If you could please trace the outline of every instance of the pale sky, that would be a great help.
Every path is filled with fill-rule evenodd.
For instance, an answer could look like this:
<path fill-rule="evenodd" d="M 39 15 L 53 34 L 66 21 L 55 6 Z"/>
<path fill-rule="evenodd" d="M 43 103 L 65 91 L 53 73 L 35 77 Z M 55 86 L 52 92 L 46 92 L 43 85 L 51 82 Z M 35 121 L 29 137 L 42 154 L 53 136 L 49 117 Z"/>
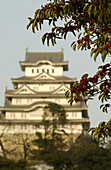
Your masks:
<path fill-rule="evenodd" d="M 47 47 L 48 46 L 42 44 L 41 38 L 43 34 L 44 33 L 50 29 L 50 28 L 46 22 L 44 27 L 42 31 L 40 31 L 35 34 L 31 33 L 31 29 L 27 30 L 26 27 L 28 23 L 28 17 L 33 17 L 35 10 L 48 1 L 44 0 L 18 0 L 20 1 L 14 0 L 0 0 L 0 56 L 0 105 L 3 106 L 4 104 L 4 100 L 5 96 L 4 92 L 6 87 L 9 89 L 13 89 L 12 83 L 11 82 L 11 78 L 16 78 L 20 77 L 24 75 L 24 71 L 23 73 L 20 68 L 19 61 L 24 61 L 25 59 L 25 54 L 26 48 L 29 48 L 29 52 L 52 52 L 61 51 L 62 47 L 64 51 L 64 60 L 68 60 L 69 62 L 69 71 L 64 73 L 66 76 L 73 77 L 79 79 L 83 74 L 87 73 L 91 76 L 95 74 L 98 67 L 102 62 L 99 56 L 96 62 L 90 56 L 90 52 L 88 51 L 83 52 L 80 51 L 74 52 L 70 46 L 71 42 L 74 40 L 72 35 L 71 34 L 69 35 L 67 40 L 60 40 L 58 41 L 56 47 L 51 47 L 53 46 Z M 111 114 L 102 113 L 99 108 L 99 103 L 96 98 L 94 101 L 90 101 L 88 104 L 88 112 L 91 124 L 91 128 L 93 126 L 97 126 L 99 122 L 104 120 L 106 121 L 111 118 Z M 106 58 L 108 59 L 104 62 L 106 63 L 110 61 L 111 61 L 111 58 Z M 111 113 L 111 108 L 110 111 Z"/>

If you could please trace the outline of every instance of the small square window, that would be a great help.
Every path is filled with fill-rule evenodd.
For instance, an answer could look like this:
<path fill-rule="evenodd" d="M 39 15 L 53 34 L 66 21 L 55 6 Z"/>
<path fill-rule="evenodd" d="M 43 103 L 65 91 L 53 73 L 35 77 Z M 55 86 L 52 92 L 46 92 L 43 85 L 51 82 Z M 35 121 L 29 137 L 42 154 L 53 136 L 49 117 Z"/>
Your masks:
<path fill-rule="evenodd" d="M 54 69 L 52 69 L 52 73 L 54 73 Z"/>
<path fill-rule="evenodd" d="M 39 73 L 39 69 L 37 69 L 37 73 Z"/>
<path fill-rule="evenodd" d="M 49 73 L 49 69 L 47 69 L 47 73 Z"/>
<path fill-rule="evenodd" d="M 44 72 L 44 69 L 42 69 L 42 72 Z"/>
<path fill-rule="evenodd" d="M 34 73 L 34 69 L 32 69 L 32 73 Z"/>

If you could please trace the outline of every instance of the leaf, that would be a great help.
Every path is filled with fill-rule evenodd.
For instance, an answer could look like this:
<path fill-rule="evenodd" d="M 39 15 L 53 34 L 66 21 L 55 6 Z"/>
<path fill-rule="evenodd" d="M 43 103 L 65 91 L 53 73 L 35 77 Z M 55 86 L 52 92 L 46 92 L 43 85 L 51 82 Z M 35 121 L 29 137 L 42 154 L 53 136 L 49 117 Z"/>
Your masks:
<path fill-rule="evenodd" d="M 43 46 L 46 38 L 46 35 L 43 35 L 42 38 L 42 40 Z"/>
<path fill-rule="evenodd" d="M 67 23 L 67 16 L 64 16 L 64 19 Z"/>
<path fill-rule="evenodd" d="M 64 39 L 66 39 L 67 33 L 66 31 L 64 34 Z"/>
<path fill-rule="evenodd" d="M 78 36 L 78 40 L 79 39 L 82 33 L 81 32 Z"/>
<path fill-rule="evenodd" d="M 99 123 L 98 127 L 104 126 L 106 122 L 104 121 L 103 121 Z"/>
<path fill-rule="evenodd" d="M 111 37 L 109 37 L 108 42 L 109 43 L 111 44 Z"/>
<path fill-rule="evenodd" d="M 89 76 L 87 75 L 89 74 L 84 74 L 82 77 L 83 79 Z"/>
<path fill-rule="evenodd" d="M 84 12 L 85 10 L 89 5 L 90 4 L 86 5 L 85 5 L 83 9 Z"/>
<path fill-rule="evenodd" d="M 102 53 L 102 59 L 103 63 L 106 57 L 106 53 L 107 54 L 105 49 Z"/>
<path fill-rule="evenodd" d="M 91 127 L 93 128 L 89 128 L 88 131 L 89 132 L 93 130 L 95 130 L 95 128 Z"/>
<path fill-rule="evenodd" d="M 54 44 L 56 44 L 56 39 L 54 37 Z"/>
<path fill-rule="evenodd" d="M 36 29 L 39 30 L 38 28 L 38 24 L 36 24 Z"/>
<path fill-rule="evenodd" d="M 32 32 L 35 33 L 35 28 L 36 27 L 32 26 Z"/>
<path fill-rule="evenodd" d="M 91 16 L 91 12 L 93 5 L 90 5 L 89 9 L 88 10 L 88 15 Z"/>
<path fill-rule="evenodd" d="M 99 97 L 99 101 L 103 95 L 102 93 L 101 95 L 99 95 L 98 99 Z"/>
<path fill-rule="evenodd" d="M 70 9 L 71 9 L 69 5 L 68 6 L 68 14 L 70 17 Z"/>
<path fill-rule="evenodd" d="M 76 51 L 76 44 L 73 45 L 73 50 Z"/>
<path fill-rule="evenodd" d="M 27 28 L 28 31 L 29 26 L 30 28 L 31 22 L 27 25 L 26 29 Z"/>
<path fill-rule="evenodd" d="M 49 19 L 49 26 L 51 24 L 52 20 L 53 19 Z"/>
<path fill-rule="evenodd" d="M 49 46 L 49 37 L 47 37 L 47 46 Z"/>
<path fill-rule="evenodd" d="M 38 9 L 35 11 L 35 15 L 34 18 L 36 18 L 38 13 L 40 12 L 40 9 Z"/>
<path fill-rule="evenodd" d="M 106 41 L 109 34 L 108 32 L 107 35 L 106 33 L 104 37 L 105 41 Z"/>
<path fill-rule="evenodd" d="M 98 68 L 99 69 L 103 67 L 103 66 L 100 65 Z"/>
<path fill-rule="evenodd" d="M 100 107 L 100 110 L 104 105 L 103 103 Z"/>
<path fill-rule="evenodd" d="M 56 35 L 56 38 L 61 39 L 63 38 L 61 37 L 57 37 Z"/>
<path fill-rule="evenodd" d="M 54 0 L 55 5 L 57 2 L 57 0 Z"/>
<path fill-rule="evenodd" d="M 94 55 L 94 59 L 96 62 L 96 59 L 100 51 L 101 50 L 97 50 Z"/>
<path fill-rule="evenodd" d="M 71 43 L 71 47 L 74 45 L 75 41 Z"/>
<path fill-rule="evenodd" d="M 51 40 L 53 47 L 54 45 L 54 41 L 52 37 Z"/>
<path fill-rule="evenodd" d="M 78 51 L 79 49 L 82 45 L 83 44 L 81 44 L 78 45 Z"/>
<path fill-rule="evenodd" d="M 91 50 L 90 56 L 92 57 L 93 53 L 98 50 L 96 49 L 92 49 L 94 50 Z"/>
<path fill-rule="evenodd" d="M 53 11 L 52 12 L 53 18 L 55 18 L 55 13 L 57 12 Z"/>
<path fill-rule="evenodd" d="M 46 10 L 46 17 L 49 18 L 51 13 L 51 9 L 47 9 L 49 10 Z"/>

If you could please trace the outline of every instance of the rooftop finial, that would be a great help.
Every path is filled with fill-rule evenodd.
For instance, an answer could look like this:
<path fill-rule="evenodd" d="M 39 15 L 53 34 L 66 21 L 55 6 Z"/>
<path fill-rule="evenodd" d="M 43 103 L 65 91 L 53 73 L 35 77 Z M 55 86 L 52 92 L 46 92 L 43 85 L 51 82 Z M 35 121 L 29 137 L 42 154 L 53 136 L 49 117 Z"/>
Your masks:
<path fill-rule="evenodd" d="M 7 85 L 5 88 L 5 94 L 7 90 Z"/>
<path fill-rule="evenodd" d="M 27 46 L 26 51 L 27 53 L 29 48 Z"/>

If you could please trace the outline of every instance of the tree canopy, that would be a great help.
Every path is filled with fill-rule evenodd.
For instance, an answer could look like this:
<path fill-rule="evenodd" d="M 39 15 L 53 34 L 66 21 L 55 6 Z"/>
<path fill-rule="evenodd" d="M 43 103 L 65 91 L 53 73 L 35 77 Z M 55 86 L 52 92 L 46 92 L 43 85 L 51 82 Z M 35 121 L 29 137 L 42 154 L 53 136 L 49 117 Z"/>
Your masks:
<path fill-rule="evenodd" d="M 36 10 L 35 13 L 34 18 L 29 18 L 29 23 L 27 26 L 27 30 L 31 25 L 33 32 L 40 30 L 43 26 L 45 21 L 47 21 L 49 25 L 52 25 L 50 32 L 46 32 L 42 38 L 43 45 L 46 40 L 48 47 L 50 43 L 55 46 L 57 39 L 66 39 L 69 32 L 73 34 L 74 40 L 71 44 L 74 51 L 77 49 L 86 50 L 91 50 L 90 54 L 96 62 L 97 56 L 101 56 L 103 63 L 108 55 L 109 57 L 111 53 L 111 4 L 110 0 L 50 0 L 45 6 L 41 5 L 41 8 Z M 78 101 L 82 94 L 85 98 L 85 102 L 90 99 L 97 95 L 99 99 L 102 103 L 100 107 L 104 112 L 108 112 L 108 109 L 110 106 L 109 100 L 111 99 L 111 63 L 99 67 L 97 72 L 92 78 L 87 75 L 83 75 L 80 81 L 75 82 L 72 89 L 66 92 L 66 97 L 69 98 L 69 102 L 71 105 L 74 101 Z M 93 137 L 95 137 L 99 140 L 106 137 L 111 135 L 111 121 L 107 122 L 101 122 L 97 128 L 90 129 L 92 132 Z M 59 20 L 63 20 L 62 24 L 60 24 Z M 77 41 L 75 40 L 78 35 Z"/>
<path fill-rule="evenodd" d="M 44 107 L 44 111 L 42 116 L 42 120 L 41 121 L 37 123 L 36 127 L 37 127 L 36 137 L 37 137 L 33 142 L 35 146 L 37 146 L 38 149 L 37 150 L 33 150 L 32 155 L 32 157 L 34 157 L 41 160 L 46 160 L 47 157 L 51 157 L 50 160 L 52 157 L 52 153 L 55 154 L 60 151 L 64 150 L 66 145 L 64 141 L 65 136 L 64 125 L 66 125 L 67 121 L 66 117 L 66 113 L 63 107 L 55 103 L 49 103 L 48 105 Z"/>
<path fill-rule="evenodd" d="M 111 53 L 111 5 L 110 0 L 50 0 L 50 3 L 48 3 L 44 6 L 41 5 L 41 9 L 37 9 L 35 12 L 34 18 L 29 18 L 30 22 L 27 26 L 28 29 L 31 24 L 32 26 L 32 30 L 35 34 L 35 29 L 37 30 L 42 29 L 42 25 L 44 24 L 44 21 L 48 21 L 49 25 L 53 25 L 51 32 L 48 33 L 48 32 L 44 34 L 42 38 L 43 43 L 43 45 L 46 39 L 47 41 L 47 45 L 49 45 L 49 41 L 51 41 L 52 45 L 56 44 L 56 39 L 62 39 L 62 38 L 66 39 L 68 32 L 72 33 L 74 37 L 77 36 L 77 32 L 81 32 L 79 33 L 77 42 L 73 41 L 71 45 L 75 51 L 77 45 L 78 49 L 82 49 L 81 50 L 91 49 L 91 57 L 94 53 L 94 61 L 100 53 L 103 61 L 104 61 L 107 55 Z M 63 26 L 58 25 L 57 21 L 59 20 L 63 20 Z"/>

